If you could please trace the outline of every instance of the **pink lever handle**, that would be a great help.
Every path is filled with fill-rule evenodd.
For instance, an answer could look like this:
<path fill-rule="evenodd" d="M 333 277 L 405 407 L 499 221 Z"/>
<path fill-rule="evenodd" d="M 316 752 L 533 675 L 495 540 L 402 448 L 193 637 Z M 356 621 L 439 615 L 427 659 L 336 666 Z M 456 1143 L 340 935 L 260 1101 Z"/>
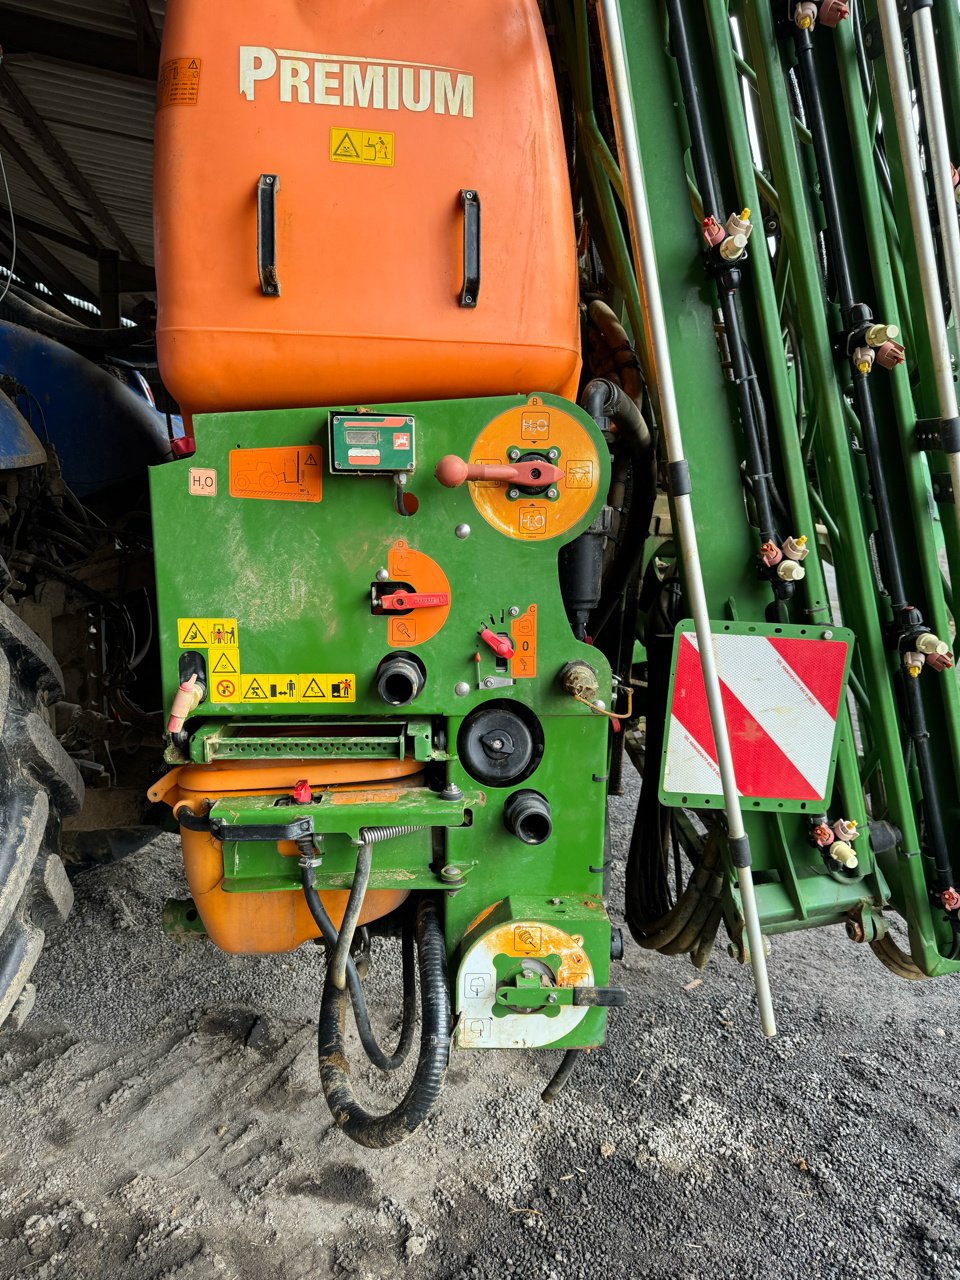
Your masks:
<path fill-rule="evenodd" d="M 459 487 L 469 481 L 506 481 L 529 487 L 545 488 L 561 479 L 564 473 L 561 469 L 547 462 L 536 459 L 528 460 L 514 464 L 470 464 L 456 455 L 447 455 L 440 459 L 435 469 L 436 479 L 445 486 L 452 488 Z"/>

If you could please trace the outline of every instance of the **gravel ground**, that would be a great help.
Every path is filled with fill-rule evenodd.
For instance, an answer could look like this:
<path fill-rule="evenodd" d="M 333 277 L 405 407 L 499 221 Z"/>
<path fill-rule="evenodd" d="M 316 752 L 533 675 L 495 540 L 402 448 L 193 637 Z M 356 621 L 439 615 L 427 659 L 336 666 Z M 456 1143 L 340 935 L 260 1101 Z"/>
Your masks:
<path fill-rule="evenodd" d="M 549 1109 L 538 1098 L 557 1056 L 457 1054 L 441 1104 L 431 1121 L 405 1146 L 381 1153 L 361 1151 L 333 1129 L 316 1081 L 314 1022 L 321 969 L 318 949 L 262 959 L 229 958 L 203 942 L 180 948 L 164 938 L 158 921 L 164 897 L 184 894 L 176 841 L 165 837 L 131 860 L 81 877 L 75 914 L 38 966 L 38 1006 L 22 1030 L 0 1032 L 0 1277 L 141 1280 L 293 1280 L 338 1276 L 497 1280 L 503 1277 L 760 1280 L 770 1276 L 960 1278 L 957 982 L 901 983 L 836 929 L 777 939 L 770 964 L 781 1034 L 768 1044 L 759 1033 L 748 973 L 721 954 L 698 976 L 682 960 L 654 957 L 628 943 L 620 976 L 631 1004 L 613 1015 L 608 1048 L 589 1056 L 561 1101 Z M 624 858 L 634 794 L 614 803 L 615 844 Z M 370 985 L 395 1007 L 396 980 L 382 963 Z"/>

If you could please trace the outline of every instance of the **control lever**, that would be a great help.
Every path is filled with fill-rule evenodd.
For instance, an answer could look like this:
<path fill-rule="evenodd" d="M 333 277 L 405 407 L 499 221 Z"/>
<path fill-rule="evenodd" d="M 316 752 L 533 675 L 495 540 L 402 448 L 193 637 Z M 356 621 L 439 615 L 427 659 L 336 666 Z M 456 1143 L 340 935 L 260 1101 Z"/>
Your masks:
<path fill-rule="evenodd" d="M 446 455 L 436 464 L 435 477 L 445 487 L 456 488 L 469 481 L 505 481 L 528 488 L 544 489 L 559 481 L 564 475 L 563 470 L 546 461 L 536 458 L 510 464 L 471 464 L 456 455 Z"/>

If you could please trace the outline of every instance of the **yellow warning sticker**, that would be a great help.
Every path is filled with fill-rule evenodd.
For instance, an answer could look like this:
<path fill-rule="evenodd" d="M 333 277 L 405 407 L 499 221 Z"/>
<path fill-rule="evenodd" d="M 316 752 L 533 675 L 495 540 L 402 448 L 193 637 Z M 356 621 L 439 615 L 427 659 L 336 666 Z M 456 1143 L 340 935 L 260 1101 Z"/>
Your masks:
<path fill-rule="evenodd" d="M 161 68 L 158 81 L 157 98 L 157 109 L 174 105 L 194 105 L 198 101 L 201 59 L 195 58 L 177 58 L 165 62 Z"/>
<path fill-rule="evenodd" d="M 230 618 L 189 618 L 178 618 L 178 643 L 181 648 L 230 648 L 235 650 L 239 643 L 239 637 L 237 620 Z"/>
<path fill-rule="evenodd" d="M 308 673 L 300 675 L 300 700 L 304 702 L 344 701 L 355 702 L 355 676 L 351 674 L 331 674 Z"/>
<path fill-rule="evenodd" d="M 383 131 L 366 131 L 358 129 L 350 129 L 340 126 L 333 126 L 330 131 L 330 159 L 339 162 L 391 167 L 394 163 L 394 133 Z"/>
<path fill-rule="evenodd" d="M 334 701 L 354 702 L 356 682 L 354 674 L 306 673 L 248 673 L 238 677 L 211 677 L 211 700 L 216 702 L 237 701 L 250 704 L 323 703 Z M 234 689 L 220 692 L 220 683 L 226 686 L 235 684 L 239 689 L 239 697 Z"/>
<path fill-rule="evenodd" d="M 240 668 L 239 649 L 234 647 L 217 648 L 210 656 L 209 665 L 210 674 L 214 676 L 222 675 L 239 676 Z"/>

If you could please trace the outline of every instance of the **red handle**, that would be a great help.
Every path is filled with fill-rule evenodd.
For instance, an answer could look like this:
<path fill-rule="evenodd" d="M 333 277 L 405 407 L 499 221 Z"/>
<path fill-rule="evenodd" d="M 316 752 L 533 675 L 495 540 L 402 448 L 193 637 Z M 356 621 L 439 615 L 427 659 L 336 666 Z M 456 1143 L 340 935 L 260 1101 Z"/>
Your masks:
<path fill-rule="evenodd" d="M 448 592 L 431 593 L 418 593 L 403 591 L 398 591 L 393 593 L 380 596 L 378 602 L 381 608 L 386 611 L 397 611 L 440 606 L 448 606 L 450 602 L 450 596 Z"/>
<path fill-rule="evenodd" d="M 515 653 L 515 648 L 509 638 L 497 634 L 485 627 L 479 633 L 480 637 L 493 651 L 498 656 L 505 659 L 511 659 Z"/>
<path fill-rule="evenodd" d="M 436 479 L 446 487 L 459 487 L 469 481 L 505 481 L 533 488 L 545 488 L 561 479 L 564 471 L 552 464 L 538 459 L 532 459 L 514 464 L 470 464 L 456 455 L 445 455 L 438 463 L 435 470 Z"/>

